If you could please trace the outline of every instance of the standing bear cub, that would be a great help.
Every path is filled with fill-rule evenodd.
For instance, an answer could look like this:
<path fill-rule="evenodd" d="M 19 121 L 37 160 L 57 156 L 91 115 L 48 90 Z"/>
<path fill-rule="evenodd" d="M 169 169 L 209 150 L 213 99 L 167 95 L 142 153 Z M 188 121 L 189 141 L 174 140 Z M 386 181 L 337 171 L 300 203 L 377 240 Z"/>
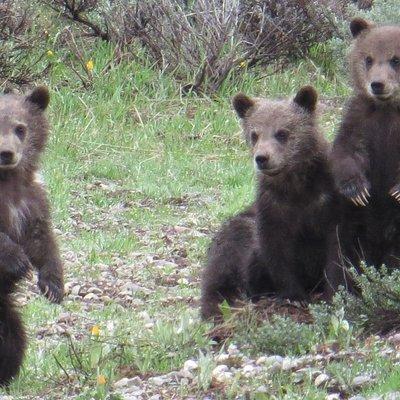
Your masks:
<path fill-rule="evenodd" d="M 45 190 L 36 178 L 40 156 L 47 142 L 48 125 L 44 112 L 49 102 L 49 94 L 46 88 L 38 87 L 27 96 L 8 94 L 0 96 L 0 385 L 4 385 L 17 373 L 22 360 L 25 344 L 24 330 L 19 315 L 15 309 L 10 296 L 14 289 L 16 282 L 26 276 L 32 265 L 39 271 L 38 284 L 43 294 L 53 302 L 60 303 L 64 295 L 63 280 L 63 272 L 58 249 L 51 226 L 51 220 Z"/>
<path fill-rule="evenodd" d="M 351 282 L 348 278 L 346 268 L 351 265 L 359 268 L 361 262 L 378 267 L 384 264 L 390 269 L 400 267 L 400 26 L 377 26 L 358 17 L 352 21 L 350 27 L 354 40 L 349 59 L 354 93 L 348 104 L 338 133 L 334 141 L 331 157 L 332 169 L 337 189 L 341 194 L 341 212 L 339 225 L 331 240 L 330 256 L 327 268 L 328 288 L 328 297 L 331 297 L 339 285 L 347 286 L 348 290 L 353 290 Z"/>
<path fill-rule="evenodd" d="M 250 208 L 226 222 L 213 240 L 208 253 L 208 263 L 203 273 L 202 286 L 201 311 L 203 318 L 220 317 L 219 304 L 226 299 L 231 305 L 237 297 L 244 294 L 255 300 L 262 295 L 273 294 L 293 300 L 305 300 L 313 291 L 322 291 L 327 248 L 327 233 L 332 223 L 331 218 L 334 201 L 333 182 L 327 161 L 329 145 L 317 129 L 316 118 L 317 93 L 311 86 L 301 88 L 293 100 L 271 101 L 264 99 L 252 99 L 242 94 L 236 95 L 232 103 L 241 121 L 246 140 L 251 147 L 255 166 L 258 173 L 258 187 L 256 200 Z"/>

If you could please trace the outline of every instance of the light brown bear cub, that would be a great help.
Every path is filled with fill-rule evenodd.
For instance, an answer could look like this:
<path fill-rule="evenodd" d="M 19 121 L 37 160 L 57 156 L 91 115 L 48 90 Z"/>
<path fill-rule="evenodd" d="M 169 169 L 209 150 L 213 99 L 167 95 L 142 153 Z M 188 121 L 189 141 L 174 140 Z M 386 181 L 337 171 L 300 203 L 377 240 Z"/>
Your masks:
<path fill-rule="evenodd" d="M 51 226 L 51 218 L 46 193 L 41 183 L 36 180 L 40 155 L 43 151 L 47 142 L 49 128 L 44 112 L 49 102 L 49 94 L 47 88 L 39 87 L 26 97 L 13 94 L 7 94 L 0 97 L 0 232 L 6 235 L 15 243 L 19 245 L 32 264 L 39 272 L 38 284 L 42 292 L 52 301 L 58 303 L 62 300 L 64 292 L 62 267 L 57 246 Z"/>
<path fill-rule="evenodd" d="M 332 207 L 334 198 L 333 184 L 327 160 L 329 145 L 317 129 L 316 114 L 317 92 L 309 86 L 301 88 L 293 99 L 278 101 L 263 99 L 253 99 L 241 94 L 234 97 L 233 104 L 240 119 L 246 139 L 251 147 L 255 168 L 258 174 L 257 198 L 251 207 L 226 222 L 213 240 L 208 253 L 208 263 L 203 273 L 201 307 L 202 318 L 219 318 L 219 303 L 226 299 L 231 305 L 238 296 L 246 295 L 254 300 L 264 295 L 273 294 L 293 300 L 305 300 L 312 293 L 323 289 L 327 244 L 327 233 L 331 225 Z"/>
<path fill-rule="evenodd" d="M 389 268 L 400 268 L 400 30 L 400 26 L 377 26 L 365 20 L 358 18 L 351 22 L 350 27 L 354 40 L 350 55 L 350 65 L 354 93 L 348 104 L 338 133 L 334 141 L 331 159 L 334 177 L 337 188 L 341 195 L 341 211 L 340 222 L 333 238 L 327 270 L 328 281 L 328 297 L 331 297 L 339 285 L 347 286 L 349 290 L 353 289 L 345 268 L 351 265 L 359 268 L 361 261 L 379 268 L 383 263 Z"/>
<path fill-rule="evenodd" d="M 49 94 L 47 88 L 39 87 L 27 96 L 8 94 L 0 96 L 0 386 L 7 385 L 18 372 L 23 359 L 26 342 L 25 331 L 19 314 L 13 303 L 12 294 L 15 290 L 16 283 L 27 275 L 33 265 L 39 272 L 38 284 L 41 290 L 50 300 L 58 303 L 62 300 L 64 292 L 63 283 L 63 272 L 58 250 L 52 230 L 49 209 L 45 191 L 40 183 L 36 180 L 39 158 L 46 144 L 48 133 L 48 125 L 44 112 L 49 102 Z"/>

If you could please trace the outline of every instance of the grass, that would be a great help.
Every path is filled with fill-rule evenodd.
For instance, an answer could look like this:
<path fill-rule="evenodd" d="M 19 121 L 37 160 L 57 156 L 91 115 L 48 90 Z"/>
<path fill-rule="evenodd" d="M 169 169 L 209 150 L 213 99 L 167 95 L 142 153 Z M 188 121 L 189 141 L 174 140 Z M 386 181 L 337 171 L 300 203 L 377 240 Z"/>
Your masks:
<path fill-rule="evenodd" d="M 181 385 L 175 389 L 176 398 L 207 395 L 210 389 L 215 345 L 207 334 L 210 326 L 200 321 L 198 313 L 199 278 L 211 234 L 224 219 L 242 209 L 254 197 L 254 178 L 251 163 L 229 100 L 237 91 L 272 97 L 292 94 L 302 85 L 312 82 L 322 94 L 325 103 L 343 104 L 340 99 L 349 93 L 344 78 L 325 78 L 314 64 L 305 62 L 278 74 L 248 72 L 240 83 L 234 80 L 226 83 L 217 98 L 179 97 L 179 86 L 167 76 L 154 70 L 140 55 L 136 60 L 113 64 L 113 47 L 101 43 L 85 55 L 95 62 L 91 87 L 85 91 L 71 70 L 55 56 L 54 66 L 46 83 L 50 87 L 52 96 L 49 117 L 52 127 L 51 140 L 43 161 L 43 171 L 52 205 L 55 226 L 58 230 L 68 287 L 100 288 L 103 297 L 90 301 L 70 295 L 61 306 L 51 305 L 35 292 L 22 310 L 29 337 L 29 349 L 20 375 L 11 385 L 9 393 L 15 397 L 58 399 L 76 395 L 78 399 L 115 399 L 113 383 L 123 377 L 161 375 L 180 368 L 187 359 L 199 360 L 198 382 L 193 386 Z M 274 326 L 239 325 L 235 336 L 227 341 L 249 346 L 249 340 L 254 345 L 247 351 L 254 356 L 266 353 L 303 354 L 325 339 L 315 333 L 312 328 L 294 323 L 290 342 L 284 341 L 285 320 Z M 310 378 L 300 385 L 296 384 L 291 372 L 279 372 L 266 379 L 258 377 L 243 381 L 237 376 L 230 387 L 215 389 L 216 398 L 226 399 L 251 393 L 251 399 L 271 398 L 255 389 L 267 383 L 270 397 L 324 399 L 327 392 L 314 386 Z M 371 365 L 372 371 L 384 367 L 386 378 L 377 390 L 393 388 L 399 370 L 376 355 Z M 338 107 L 329 106 L 320 121 L 326 136 L 332 137 L 339 116 Z M 345 364 L 332 364 L 329 370 L 340 379 L 350 371 Z M 129 300 L 122 299 L 120 285 L 134 283 Z"/>

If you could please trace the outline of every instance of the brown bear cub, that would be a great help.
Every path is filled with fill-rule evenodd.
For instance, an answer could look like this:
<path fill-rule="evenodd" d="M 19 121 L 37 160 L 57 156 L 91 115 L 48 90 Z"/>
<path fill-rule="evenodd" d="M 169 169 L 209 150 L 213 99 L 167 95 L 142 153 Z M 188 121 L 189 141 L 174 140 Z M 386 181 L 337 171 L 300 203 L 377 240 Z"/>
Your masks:
<path fill-rule="evenodd" d="M 293 100 L 273 101 L 262 99 L 252 99 L 239 93 L 232 102 L 240 119 L 246 139 L 251 146 L 255 167 L 258 173 L 258 188 L 256 200 L 249 209 L 227 221 L 212 242 L 208 255 L 208 263 L 203 273 L 201 307 L 202 318 L 216 318 L 220 315 L 219 304 L 226 299 L 231 305 L 238 296 L 245 294 L 254 300 L 263 295 L 273 294 L 293 300 L 305 300 L 313 291 L 322 291 L 327 247 L 327 232 L 332 224 L 331 218 L 334 201 L 333 182 L 327 161 L 329 145 L 317 129 L 316 114 L 317 92 L 309 86 L 301 88 Z"/>
<path fill-rule="evenodd" d="M 351 22 L 350 29 L 355 40 L 350 55 L 350 64 L 354 93 L 347 105 L 339 131 L 334 141 L 331 157 L 332 169 L 336 186 L 341 195 L 341 212 L 339 225 L 331 240 L 330 252 L 327 270 L 328 285 L 327 296 L 331 297 L 340 284 L 347 287 L 350 291 L 354 289 L 346 273 L 346 267 L 351 265 L 358 268 L 361 262 L 378 267 L 383 264 L 390 268 L 400 268 L 400 73 L 400 26 L 386 26 L 378 27 L 362 19 L 357 18 Z"/>
<path fill-rule="evenodd" d="M 48 125 L 44 112 L 49 102 L 49 94 L 47 88 L 39 87 L 27 96 L 8 94 L 0 96 L 0 385 L 4 385 L 17 373 L 22 360 L 25 344 L 24 330 L 19 316 L 14 307 L 10 296 L 17 281 L 26 276 L 32 265 L 39 270 L 38 284 L 44 295 L 52 301 L 57 303 L 61 302 L 64 293 L 63 284 L 63 273 L 59 253 L 51 227 L 51 220 L 45 190 L 36 178 L 40 154 L 46 145 L 48 133 Z"/>

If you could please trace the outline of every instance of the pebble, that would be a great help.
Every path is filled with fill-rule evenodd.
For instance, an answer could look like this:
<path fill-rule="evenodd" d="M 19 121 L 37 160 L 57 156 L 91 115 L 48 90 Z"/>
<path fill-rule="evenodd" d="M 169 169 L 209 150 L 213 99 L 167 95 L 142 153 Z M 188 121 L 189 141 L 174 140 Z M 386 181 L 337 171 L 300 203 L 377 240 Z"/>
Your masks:
<path fill-rule="evenodd" d="M 184 364 L 183 369 L 187 371 L 192 371 L 198 369 L 198 363 L 196 361 L 192 360 L 187 360 Z"/>
<path fill-rule="evenodd" d="M 213 377 L 223 372 L 228 372 L 229 370 L 228 366 L 223 364 L 219 365 L 213 369 L 212 374 Z"/>
<path fill-rule="evenodd" d="M 357 396 L 353 396 L 348 399 L 349 400 L 366 400 L 366 398 L 360 395 L 355 395 Z"/>
<path fill-rule="evenodd" d="M 334 393 L 327 395 L 325 398 L 325 400 L 340 400 L 341 398 L 341 397 L 340 393 Z"/>
<path fill-rule="evenodd" d="M 148 382 L 157 386 L 162 386 L 164 384 L 169 382 L 171 380 L 163 376 L 159 376 L 157 377 L 153 377 L 149 378 Z"/>
<path fill-rule="evenodd" d="M 330 377 L 326 374 L 322 373 L 323 374 L 319 374 L 315 379 L 314 384 L 316 387 L 319 387 L 325 384 L 329 381 Z"/>
<path fill-rule="evenodd" d="M 257 365 L 261 365 L 270 366 L 275 364 L 276 363 L 282 364 L 284 359 L 280 356 L 278 355 L 274 355 L 272 356 L 268 356 L 270 357 L 263 356 L 257 359 L 256 362 Z"/>
<path fill-rule="evenodd" d="M 357 387 L 365 385 L 371 382 L 372 382 L 372 378 L 368 375 L 361 375 L 356 377 L 355 377 L 352 382 L 352 386 L 356 386 Z"/>
<path fill-rule="evenodd" d="M 399 344 L 400 342 L 400 333 L 398 333 L 394 334 L 395 335 L 389 337 L 388 340 L 390 342 L 394 344 Z"/>
<path fill-rule="evenodd" d="M 90 301 L 97 300 L 98 300 L 99 297 L 96 294 L 92 293 L 88 293 L 88 294 L 84 296 L 84 300 Z"/>
<path fill-rule="evenodd" d="M 243 374 L 247 377 L 253 376 L 258 371 L 251 365 L 245 365 L 242 370 Z"/>
<path fill-rule="evenodd" d="M 230 344 L 228 347 L 227 351 L 229 355 L 238 355 L 239 353 L 238 347 L 234 344 Z"/>

